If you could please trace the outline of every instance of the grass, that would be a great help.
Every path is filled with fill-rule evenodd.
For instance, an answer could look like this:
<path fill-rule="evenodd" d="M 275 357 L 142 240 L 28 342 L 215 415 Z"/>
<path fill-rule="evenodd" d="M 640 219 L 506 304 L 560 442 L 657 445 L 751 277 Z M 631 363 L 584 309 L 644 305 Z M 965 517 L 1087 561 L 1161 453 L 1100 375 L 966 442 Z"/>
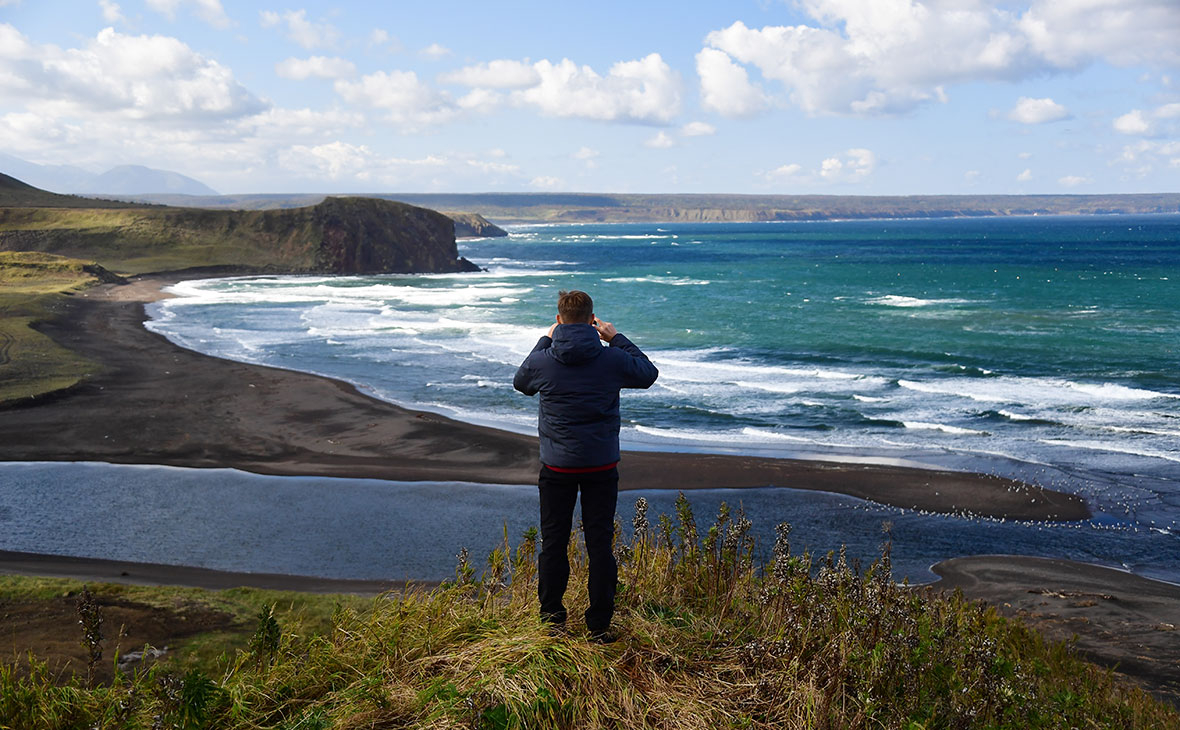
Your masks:
<path fill-rule="evenodd" d="M 36 324 L 56 315 L 70 295 L 101 280 L 102 272 L 91 262 L 34 252 L 0 252 L 0 405 L 10 404 L 73 386 L 96 369 L 95 364 L 60 346 L 36 330 Z"/>
<path fill-rule="evenodd" d="M 646 504 L 639 504 L 633 539 L 617 541 L 621 586 L 616 623 L 624 638 L 606 647 L 592 643 L 580 632 L 552 635 L 536 616 L 535 535 L 526 534 L 514 551 L 506 544 L 491 554 L 481 577 L 464 561 L 448 585 L 333 606 L 330 617 L 321 602 L 314 619 L 260 606 L 250 638 L 220 657 L 179 667 L 162 664 L 91 689 L 77 679 L 60 685 L 42 670 L 20 677 L 0 666 L 0 727 L 17 728 L 510 728 L 1180 728 L 1176 712 L 1074 655 L 1068 645 L 1047 643 L 1022 625 L 960 598 L 897 586 L 890 578 L 887 543 L 881 559 L 862 572 L 833 554 L 823 559 L 790 553 L 788 526 L 780 526 L 771 564 L 758 566 L 746 516 L 725 507 L 701 537 L 683 498 L 674 517 L 662 516 L 654 527 L 646 522 Z M 571 545 L 573 572 L 567 604 L 573 617 L 585 609 L 586 560 L 581 545 Z"/>
<path fill-rule="evenodd" d="M 128 274 L 217 266 L 265 267 L 271 265 L 308 266 L 306 251 L 295 252 L 287 262 L 284 241 L 314 238 L 307 215 L 295 211 L 282 214 L 159 208 L 110 209 L 25 207 L 0 209 L 0 238 L 8 248 L 35 251 L 45 251 L 78 258 L 94 257 L 109 269 Z"/>

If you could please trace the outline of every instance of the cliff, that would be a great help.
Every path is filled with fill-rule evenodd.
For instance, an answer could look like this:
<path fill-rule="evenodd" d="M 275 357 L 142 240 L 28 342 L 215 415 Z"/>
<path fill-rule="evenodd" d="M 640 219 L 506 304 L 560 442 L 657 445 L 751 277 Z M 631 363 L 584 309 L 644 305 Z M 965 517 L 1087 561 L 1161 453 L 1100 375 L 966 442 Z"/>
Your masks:
<path fill-rule="evenodd" d="M 313 212 L 314 226 L 319 232 L 319 243 L 315 256 L 314 271 L 335 273 L 396 273 L 476 271 L 480 268 L 458 256 L 455 241 L 455 225 L 448 216 L 434 211 L 393 202 L 364 198 L 329 198 L 308 210 Z"/>
<path fill-rule="evenodd" d="M 482 215 L 476 213 L 446 212 L 445 214 L 454 221 L 455 237 L 461 238 L 506 237 L 509 233 L 485 219 Z"/>
<path fill-rule="evenodd" d="M 191 269 L 347 274 L 368 273 L 435 273 L 479 270 L 475 265 L 457 256 L 453 221 L 441 213 L 396 202 L 364 198 L 328 198 L 317 205 L 293 209 L 257 211 L 216 210 L 164 207 L 76 207 L 81 200 L 73 199 L 75 207 L 0 207 L 0 250 L 45 252 L 96 261 L 110 270 L 130 274 Z M 7 190 L 37 200 L 45 200 L 43 191 L 10 185 Z"/>

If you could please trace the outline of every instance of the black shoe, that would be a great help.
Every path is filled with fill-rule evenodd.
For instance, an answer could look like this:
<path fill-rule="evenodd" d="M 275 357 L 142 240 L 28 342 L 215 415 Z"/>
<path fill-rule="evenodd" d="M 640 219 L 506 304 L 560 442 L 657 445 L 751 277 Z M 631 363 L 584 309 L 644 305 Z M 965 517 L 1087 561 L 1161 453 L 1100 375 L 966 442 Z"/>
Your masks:
<path fill-rule="evenodd" d="M 547 633 L 552 637 L 559 638 L 568 636 L 566 624 L 563 622 L 545 622 Z"/>
<path fill-rule="evenodd" d="M 601 644 L 612 644 L 620 638 L 618 633 L 609 628 L 600 630 L 591 630 L 589 638 L 592 643 Z"/>

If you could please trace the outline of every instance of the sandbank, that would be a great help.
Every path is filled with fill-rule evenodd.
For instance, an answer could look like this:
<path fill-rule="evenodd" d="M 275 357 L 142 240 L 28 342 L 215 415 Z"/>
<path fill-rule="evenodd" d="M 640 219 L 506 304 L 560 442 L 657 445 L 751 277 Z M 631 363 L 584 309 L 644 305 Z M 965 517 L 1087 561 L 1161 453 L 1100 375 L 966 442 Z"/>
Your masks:
<path fill-rule="evenodd" d="M 262 474 L 518 484 L 534 484 L 539 467 L 535 437 L 464 423 L 433 413 L 404 408 L 363 394 L 350 384 L 314 375 L 221 359 L 184 349 L 145 329 L 145 303 L 167 296 L 162 288 L 194 274 L 138 278 L 128 285 L 101 285 L 71 298 L 60 316 L 37 327 L 64 347 L 74 350 L 102 366 L 71 390 L 3 409 L 0 419 L 0 461 L 94 461 L 198 467 L 229 467 Z M 989 476 L 955 471 L 733 455 L 627 451 L 621 461 L 621 489 L 687 489 L 779 486 L 836 492 L 903 508 L 1025 520 L 1081 520 L 1091 516 L 1085 501 L 1076 496 Z"/>

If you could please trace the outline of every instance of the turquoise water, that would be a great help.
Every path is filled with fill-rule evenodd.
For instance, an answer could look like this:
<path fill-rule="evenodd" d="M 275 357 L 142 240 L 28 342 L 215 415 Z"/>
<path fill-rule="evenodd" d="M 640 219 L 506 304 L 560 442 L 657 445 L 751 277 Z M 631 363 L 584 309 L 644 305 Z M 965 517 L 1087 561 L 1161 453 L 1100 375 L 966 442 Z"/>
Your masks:
<path fill-rule="evenodd" d="M 942 518 L 920 519 L 915 541 L 937 544 L 943 557 L 981 551 L 1084 557 L 1172 580 L 1180 579 L 1180 379 L 1176 366 L 1180 327 L 1180 216 L 694 225 L 596 225 L 517 228 L 509 238 L 465 242 L 462 253 L 488 269 L 475 275 L 348 277 L 264 277 L 187 282 L 175 287 L 179 297 L 156 305 L 151 328 L 205 353 L 341 377 L 384 399 L 524 432 L 535 432 L 536 402 L 512 391 L 511 374 L 551 321 L 558 290 L 579 287 L 593 294 L 598 316 L 612 322 L 647 351 L 662 373 L 654 388 L 624 395 L 622 439 L 631 448 L 717 451 L 873 461 L 995 472 L 1085 496 L 1097 514 L 1086 526 L 1103 534 L 1102 550 L 1065 550 L 1034 526 L 990 529 L 988 540 L 969 539 L 963 527 Z M 836 540 L 853 540 L 835 513 L 829 523 Z"/>
<path fill-rule="evenodd" d="M 646 349 L 662 372 L 656 387 L 625 399 L 623 440 L 633 448 L 696 449 L 887 460 L 1014 473 L 1100 499 L 1112 484 L 1145 488 L 1154 495 L 1175 493 L 1180 477 L 1180 378 L 1176 366 L 1180 326 L 1180 216 L 686 225 L 600 225 L 518 228 L 510 238 L 466 242 L 461 253 L 488 268 L 481 274 L 328 278 L 265 277 L 184 283 L 176 288 L 181 297 L 158 304 L 152 328 L 189 347 L 223 356 L 347 378 L 383 398 L 529 433 L 535 426 L 535 402 L 512 391 L 510 375 L 551 320 L 557 290 L 578 287 L 592 292 L 600 314 Z"/>
<path fill-rule="evenodd" d="M 578 287 L 593 293 L 599 314 L 644 347 L 662 372 L 656 387 L 624 395 L 622 439 L 632 448 L 717 451 L 941 466 L 1014 476 L 1085 496 L 1097 512 L 1091 521 L 1061 524 L 999 522 L 920 514 L 827 494 L 772 490 L 695 492 L 701 523 L 721 499 L 744 503 L 768 548 L 776 521 L 794 522 L 801 542 L 821 553 L 847 543 L 852 554 L 871 560 L 880 541 L 880 521 L 893 521 L 898 574 L 925 581 L 929 563 L 955 555 L 1009 552 L 1090 561 L 1180 583 L 1180 294 L 1180 216 L 1142 217 L 692 225 L 594 225 L 515 228 L 510 238 L 463 242 L 460 252 L 488 269 L 478 274 L 358 277 L 259 277 L 184 282 L 175 288 L 179 297 L 152 305 L 150 328 L 203 353 L 340 377 L 383 399 L 528 433 L 535 432 L 536 402 L 511 390 L 512 372 L 551 322 L 557 290 Z M 358 577 L 446 577 L 458 548 L 490 549 L 505 522 L 514 531 L 535 522 L 535 493 L 525 488 L 262 477 L 218 470 L 35 464 L 4 467 L 0 481 L 0 548 L 255 570 Z M 134 518 L 115 538 L 70 516 L 114 503 Z M 668 512 L 674 492 L 647 494 L 656 507 Z M 620 517 L 628 523 L 634 494 L 620 502 Z"/>

